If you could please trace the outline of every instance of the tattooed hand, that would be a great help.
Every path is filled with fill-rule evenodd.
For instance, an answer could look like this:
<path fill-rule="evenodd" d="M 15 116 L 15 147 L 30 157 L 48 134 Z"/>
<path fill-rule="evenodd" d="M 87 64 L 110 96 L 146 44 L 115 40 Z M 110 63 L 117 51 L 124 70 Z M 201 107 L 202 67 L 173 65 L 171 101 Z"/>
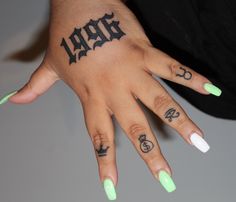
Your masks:
<path fill-rule="evenodd" d="M 199 93 L 209 94 L 203 87 L 213 87 L 210 81 L 159 50 L 153 47 L 137 20 L 130 10 L 120 0 L 51 0 L 50 36 L 49 44 L 43 61 L 40 66 L 33 74 L 27 84 L 9 99 L 15 103 L 30 103 L 43 93 L 57 81 L 61 79 L 71 87 L 79 98 L 82 104 L 87 128 L 93 143 L 98 162 L 100 178 L 104 185 L 105 191 L 110 199 L 116 199 L 115 190 L 113 186 L 117 184 L 117 169 L 115 159 L 115 152 L 114 131 L 111 116 L 114 115 L 118 122 L 134 145 L 140 155 L 144 160 L 152 173 L 170 193 L 176 188 L 171 178 L 171 169 L 162 154 L 160 148 L 144 114 L 136 100 L 137 98 L 154 112 L 167 124 L 174 128 L 189 144 L 193 144 L 205 153 L 209 148 L 203 137 L 201 130 L 194 124 L 184 111 L 153 76 L 154 74 L 158 76 L 191 88 Z"/>

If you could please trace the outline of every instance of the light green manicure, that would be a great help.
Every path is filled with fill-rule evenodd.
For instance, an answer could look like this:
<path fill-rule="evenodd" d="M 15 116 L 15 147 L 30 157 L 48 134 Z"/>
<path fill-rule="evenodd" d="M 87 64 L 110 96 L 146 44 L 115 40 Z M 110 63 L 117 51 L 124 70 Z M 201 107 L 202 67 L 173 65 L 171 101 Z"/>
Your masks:
<path fill-rule="evenodd" d="M 210 83 L 205 83 L 204 85 L 204 89 L 208 92 L 216 96 L 220 96 L 222 92 L 219 88 L 214 85 Z"/>
<path fill-rule="evenodd" d="M 105 192 L 109 200 L 116 200 L 116 191 L 113 183 L 112 180 L 107 178 L 107 179 L 104 180 L 103 184 Z"/>
<path fill-rule="evenodd" d="M 167 192 L 173 192 L 176 188 L 176 187 L 172 179 L 169 174 L 165 171 L 163 171 L 163 170 L 159 172 L 159 178 L 161 185 L 165 188 Z"/>
<path fill-rule="evenodd" d="M 11 96 L 12 96 L 17 93 L 17 91 L 13 91 L 15 92 L 12 92 L 6 95 L 0 99 L 0 105 L 1 105 L 7 102 Z"/>

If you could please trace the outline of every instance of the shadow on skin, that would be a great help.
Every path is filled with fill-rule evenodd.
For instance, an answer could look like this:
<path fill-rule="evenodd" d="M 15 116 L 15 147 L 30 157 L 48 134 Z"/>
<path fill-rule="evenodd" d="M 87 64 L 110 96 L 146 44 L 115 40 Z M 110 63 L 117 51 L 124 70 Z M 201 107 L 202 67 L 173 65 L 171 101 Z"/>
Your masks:
<path fill-rule="evenodd" d="M 150 124 L 155 136 L 158 136 L 163 139 L 168 140 L 174 139 L 174 136 L 170 134 L 173 134 L 173 132 L 171 132 L 170 127 L 166 127 L 167 125 L 153 112 L 148 108 L 139 100 L 137 100 L 147 117 L 147 119 Z"/>
<path fill-rule="evenodd" d="M 22 49 L 12 53 L 7 56 L 6 56 L 4 60 L 6 61 L 10 60 L 24 62 L 31 62 L 37 58 L 39 56 L 46 50 L 48 42 L 48 34 L 49 26 L 48 21 L 40 30 L 35 33 L 35 37 L 30 44 L 26 47 Z"/>

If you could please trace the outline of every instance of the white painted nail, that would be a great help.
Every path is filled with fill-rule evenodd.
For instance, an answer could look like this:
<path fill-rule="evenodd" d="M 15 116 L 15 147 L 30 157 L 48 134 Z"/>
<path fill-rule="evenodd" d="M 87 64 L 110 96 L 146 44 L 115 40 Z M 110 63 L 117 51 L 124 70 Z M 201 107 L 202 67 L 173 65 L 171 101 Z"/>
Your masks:
<path fill-rule="evenodd" d="M 202 152 L 205 153 L 210 149 L 210 147 L 206 141 L 199 135 L 197 133 L 193 133 L 192 135 L 191 133 L 190 139 L 193 145 Z"/>

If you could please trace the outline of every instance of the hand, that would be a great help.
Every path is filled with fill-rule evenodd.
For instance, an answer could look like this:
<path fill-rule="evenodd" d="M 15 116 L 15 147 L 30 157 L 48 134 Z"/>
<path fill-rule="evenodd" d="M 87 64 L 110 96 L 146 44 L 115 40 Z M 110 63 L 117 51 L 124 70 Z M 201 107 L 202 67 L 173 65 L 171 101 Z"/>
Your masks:
<path fill-rule="evenodd" d="M 122 128 L 148 166 L 151 172 L 161 183 L 168 192 L 175 190 L 175 185 L 171 178 L 171 169 L 161 152 L 158 143 L 142 110 L 135 99 L 138 99 L 154 112 L 167 124 L 176 130 L 188 144 L 192 144 L 205 153 L 209 148 L 208 144 L 203 140 L 203 133 L 193 122 L 179 105 L 152 75 L 155 75 L 188 87 L 202 94 L 208 94 L 214 90 L 219 93 L 209 80 L 162 52 L 153 47 L 137 20 L 130 10 L 120 0 L 51 0 L 50 36 L 49 44 L 43 61 L 39 67 L 32 75 L 28 83 L 9 99 L 13 103 L 29 103 L 45 92 L 57 81 L 61 79 L 71 87 L 79 98 L 82 104 L 87 128 L 93 143 L 99 167 L 99 174 L 109 199 L 116 199 L 115 190 L 113 186 L 117 184 L 117 170 L 115 156 L 114 130 L 111 116 L 114 115 Z"/>

